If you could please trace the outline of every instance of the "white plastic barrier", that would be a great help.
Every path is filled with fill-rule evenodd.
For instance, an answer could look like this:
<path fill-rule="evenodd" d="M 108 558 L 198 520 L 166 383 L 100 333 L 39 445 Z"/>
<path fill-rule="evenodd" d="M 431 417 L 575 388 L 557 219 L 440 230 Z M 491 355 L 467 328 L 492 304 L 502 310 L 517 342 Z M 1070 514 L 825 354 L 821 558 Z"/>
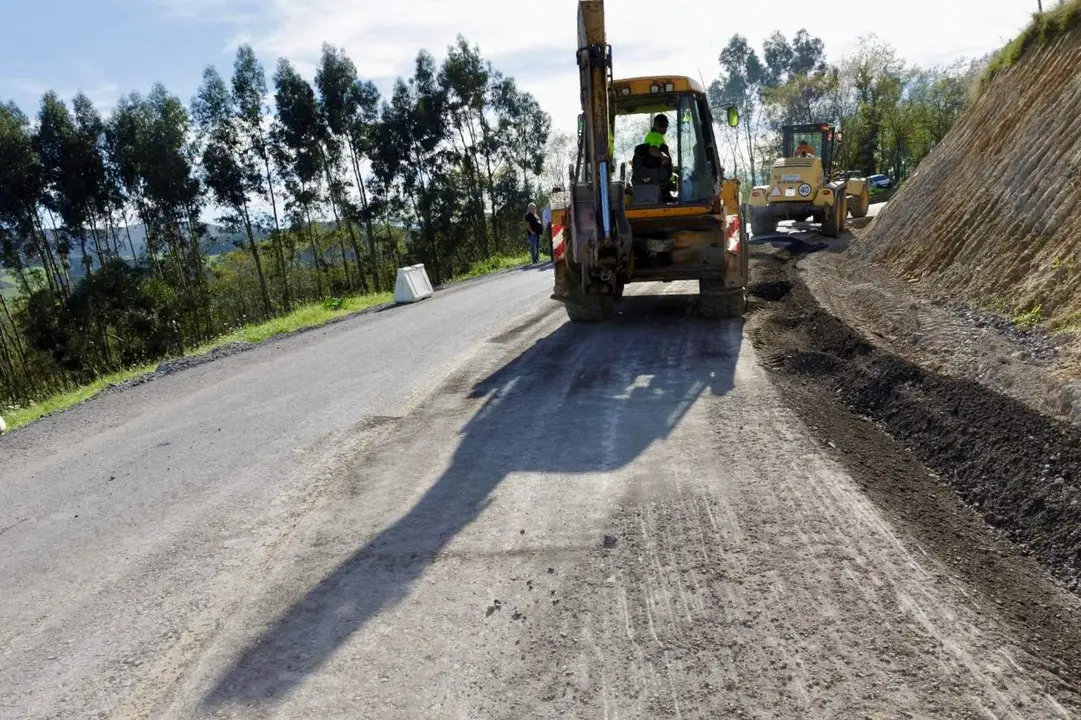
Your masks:
<path fill-rule="evenodd" d="M 411 303 L 429 297 L 433 294 L 433 288 L 423 264 L 398 269 L 394 299 L 396 303 Z"/>
<path fill-rule="evenodd" d="M 4 434 L 6 430 L 6 424 L 1 415 L 0 418 L 0 435 Z"/>

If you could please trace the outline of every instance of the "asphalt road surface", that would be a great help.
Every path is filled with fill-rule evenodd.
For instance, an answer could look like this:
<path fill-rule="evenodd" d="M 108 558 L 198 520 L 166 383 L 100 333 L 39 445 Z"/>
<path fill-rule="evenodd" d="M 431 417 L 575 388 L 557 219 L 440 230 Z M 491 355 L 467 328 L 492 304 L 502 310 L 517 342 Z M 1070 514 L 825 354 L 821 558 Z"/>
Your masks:
<path fill-rule="evenodd" d="M 601 326 L 572 326 L 552 301 L 550 271 L 528 269 L 461 286 L 414 306 L 374 313 L 194 368 L 93 402 L 0 439 L 0 718 L 268 717 L 283 718 L 895 718 L 1069 718 L 1007 631 L 976 609 L 890 524 L 775 393 L 738 322 L 710 323 L 695 316 L 692 284 L 630 286 L 619 317 Z"/>

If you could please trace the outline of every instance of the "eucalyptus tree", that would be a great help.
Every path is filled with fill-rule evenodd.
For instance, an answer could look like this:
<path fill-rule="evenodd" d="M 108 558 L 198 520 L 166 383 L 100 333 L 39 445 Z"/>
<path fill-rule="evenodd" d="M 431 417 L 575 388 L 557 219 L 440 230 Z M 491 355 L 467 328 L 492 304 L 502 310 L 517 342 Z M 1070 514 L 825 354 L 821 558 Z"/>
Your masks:
<path fill-rule="evenodd" d="M 243 145 L 255 154 L 262 171 L 258 194 L 271 205 L 273 224 L 272 242 L 282 285 L 282 303 L 287 313 L 292 307 L 292 295 L 285 253 L 285 240 L 280 221 L 276 188 L 278 179 L 274 169 L 271 150 L 272 141 L 267 120 L 269 109 L 266 104 L 268 91 L 265 73 L 250 45 L 244 44 L 239 47 L 236 54 L 232 84 L 233 97 L 236 105 L 237 132 Z"/>
<path fill-rule="evenodd" d="M 201 168 L 205 181 L 218 203 L 230 213 L 227 219 L 229 225 L 242 228 L 246 235 L 257 274 L 264 311 L 267 318 L 274 313 L 254 232 L 249 197 L 260 190 L 262 179 L 259 172 L 258 158 L 242 136 L 234 98 L 222 77 L 214 67 L 207 67 L 203 75 L 203 82 L 192 105 L 192 112 L 202 141 Z"/>

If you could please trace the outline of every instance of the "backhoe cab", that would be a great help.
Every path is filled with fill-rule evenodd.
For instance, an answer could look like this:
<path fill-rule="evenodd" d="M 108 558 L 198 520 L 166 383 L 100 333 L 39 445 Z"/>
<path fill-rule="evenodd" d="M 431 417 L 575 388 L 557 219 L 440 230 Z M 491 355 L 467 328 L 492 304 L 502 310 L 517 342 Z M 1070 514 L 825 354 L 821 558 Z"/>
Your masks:
<path fill-rule="evenodd" d="M 704 86 L 687 76 L 654 76 L 615 80 L 611 77 L 612 52 L 605 40 L 602 0 L 579 0 L 579 61 L 582 105 L 577 162 L 570 168 L 565 229 L 555 241 L 556 285 L 554 296 L 563 301 L 572 322 L 610 318 L 626 284 L 633 282 L 698 280 L 703 314 L 712 317 L 740 316 L 744 311 L 747 270 L 747 234 L 740 219 L 738 179 L 726 180 L 720 163 L 711 110 Z M 728 125 L 735 127 L 740 119 L 734 107 L 727 110 Z M 657 117 L 668 119 L 663 134 L 655 134 Z"/>
<path fill-rule="evenodd" d="M 751 218 L 753 235 L 772 234 L 781 220 L 813 221 L 821 224 L 823 235 L 835 237 L 844 230 L 848 215 L 858 219 L 867 215 L 869 204 L 867 181 L 863 178 L 834 178 L 832 165 L 835 148 L 841 136 L 830 123 L 783 126 L 782 157 L 773 164 L 769 185 L 755 186 L 751 194 Z"/>

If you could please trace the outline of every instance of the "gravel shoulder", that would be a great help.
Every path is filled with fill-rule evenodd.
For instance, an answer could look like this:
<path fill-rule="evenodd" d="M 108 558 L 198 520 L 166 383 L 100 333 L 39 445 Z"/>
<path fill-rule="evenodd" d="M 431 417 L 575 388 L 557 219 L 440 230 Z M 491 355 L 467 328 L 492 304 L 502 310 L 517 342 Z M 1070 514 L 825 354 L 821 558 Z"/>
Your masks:
<path fill-rule="evenodd" d="M 884 268 L 870 264 L 859 250 L 860 237 L 857 233 L 854 251 L 844 249 L 845 242 L 828 244 L 824 252 L 772 255 L 770 263 L 788 255 L 784 268 L 761 266 L 761 272 L 776 274 L 775 282 L 792 290 L 789 296 L 777 298 L 785 327 L 794 330 L 781 351 L 787 368 L 830 384 L 848 407 L 881 423 L 928 466 L 944 476 L 986 523 L 1017 542 L 1024 552 L 1036 555 L 1065 586 L 1081 591 L 1081 386 L 1073 377 L 1072 333 L 1049 335 L 1016 327 L 1001 317 L 942 302 L 922 292 L 920 286 L 902 282 Z"/>
<path fill-rule="evenodd" d="M 974 381 L 1053 418 L 1081 425 L 1081 375 L 1077 371 L 1077 333 L 1061 332 L 1050 335 L 1036 329 L 1020 328 L 1003 316 L 935 297 L 919 284 L 902 281 L 886 268 L 870 262 L 861 245 L 868 228 L 859 228 L 853 235 L 837 240 L 817 239 L 827 249 L 806 256 L 799 262 L 800 277 L 824 309 L 840 318 L 873 345 L 940 375 Z"/>
<path fill-rule="evenodd" d="M 887 341 L 876 344 L 821 306 L 800 269 L 810 259 L 780 252 L 759 256 L 756 266 L 757 311 L 753 316 L 751 335 L 790 405 L 822 440 L 839 451 L 845 465 L 876 503 L 901 521 L 924 550 L 940 558 L 948 574 L 969 590 L 975 606 L 1000 616 L 1033 644 L 1034 653 L 1050 661 L 1064 685 L 1076 687 L 1081 670 L 1081 637 L 1076 594 L 1062 593 L 1059 588 L 1081 589 L 1081 494 L 1076 483 L 1081 474 L 1081 433 L 1071 425 L 1056 420 L 972 380 L 941 375 L 884 349 Z"/>

